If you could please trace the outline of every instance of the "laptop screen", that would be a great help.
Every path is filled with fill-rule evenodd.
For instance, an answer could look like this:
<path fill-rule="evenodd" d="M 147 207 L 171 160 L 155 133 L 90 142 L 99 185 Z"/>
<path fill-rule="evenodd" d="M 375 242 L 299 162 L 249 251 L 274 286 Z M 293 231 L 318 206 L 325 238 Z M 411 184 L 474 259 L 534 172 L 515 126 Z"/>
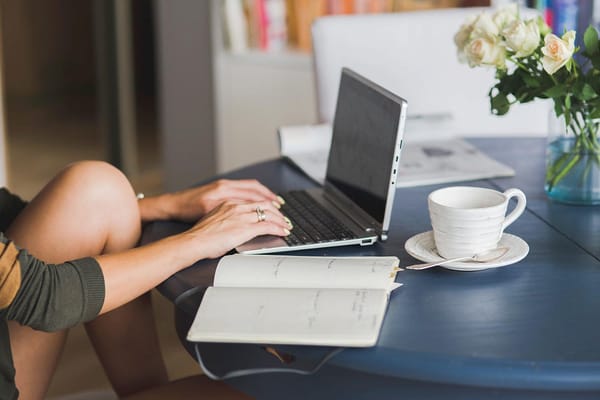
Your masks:
<path fill-rule="evenodd" d="M 343 69 L 333 126 L 333 134 L 326 175 L 326 181 L 334 186 L 352 200 L 375 219 L 380 222 L 384 220 L 386 200 L 389 191 L 394 161 L 395 148 L 403 100 L 375 84 L 359 76 L 348 69 Z"/>

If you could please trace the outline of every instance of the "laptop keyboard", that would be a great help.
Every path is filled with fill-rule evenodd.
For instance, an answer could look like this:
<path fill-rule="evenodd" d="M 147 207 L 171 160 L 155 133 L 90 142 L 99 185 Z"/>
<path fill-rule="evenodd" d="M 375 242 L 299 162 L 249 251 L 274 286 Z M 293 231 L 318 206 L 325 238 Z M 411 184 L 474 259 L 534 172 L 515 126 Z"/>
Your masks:
<path fill-rule="evenodd" d="M 281 212 L 291 220 L 293 227 L 291 234 L 284 238 L 288 245 L 294 245 L 327 242 L 355 238 L 354 234 L 328 211 L 305 192 L 301 191 L 292 191 L 284 194 L 285 203 L 281 208 Z"/>

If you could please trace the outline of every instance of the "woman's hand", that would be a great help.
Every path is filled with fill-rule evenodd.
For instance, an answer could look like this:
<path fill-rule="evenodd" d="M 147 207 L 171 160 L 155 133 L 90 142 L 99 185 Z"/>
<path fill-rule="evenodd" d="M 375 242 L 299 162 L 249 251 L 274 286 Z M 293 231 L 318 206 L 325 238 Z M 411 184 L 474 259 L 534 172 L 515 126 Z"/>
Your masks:
<path fill-rule="evenodd" d="M 267 202 L 278 208 L 280 203 L 280 198 L 267 188 L 256 180 L 231 180 L 221 179 L 205 185 L 159 196 L 140 200 L 140 210 L 142 221 L 162 219 L 175 219 L 190 222 L 194 222 L 225 201 L 248 202 Z"/>
<path fill-rule="evenodd" d="M 226 201 L 218 206 L 191 228 L 184 232 L 126 251 L 106 254 L 96 257 L 102 269 L 105 281 L 106 295 L 102 312 L 107 312 L 131 300 L 154 287 L 178 271 L 191 265 L 201 259 L 219 257 L 241 244 L 257 236 L 266 235 L 287 236 L 291 228 L 281 213 L 270 201 L 256 202 Z M 264 211 L 264 218 L 259 217 Z"/>
<path fill-rule="evenodd" d="M 266 235 L 286 236 L 290 233 L 291 225 L 271 201 L 253 202 L 227 201 L 220 204 L 186 233 L 192 236 L 196 246 L 202 253 L 196 258 L 215 258 L 223 255 L 234 248 L 257 236 Z M 264 214 L 264 218 L 260 218 L 261 210 Z"/>

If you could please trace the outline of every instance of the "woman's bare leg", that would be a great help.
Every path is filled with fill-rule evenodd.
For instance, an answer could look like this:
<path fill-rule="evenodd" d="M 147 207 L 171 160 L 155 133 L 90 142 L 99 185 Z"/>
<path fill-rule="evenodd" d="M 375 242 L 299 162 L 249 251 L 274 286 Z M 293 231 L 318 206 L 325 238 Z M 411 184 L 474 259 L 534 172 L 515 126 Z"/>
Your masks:
<path fill-rule="evenodd" d="M 196 375 L 177 380 L 164 385 L 129 396 L 122 400 L 161 400 L 165 399 L 174 400 L 184 400 L 191 399 L 198 400 L 202 399 L 213 400 L 247 400 L 253 398 L 230 387 L 223 382 L 210 380 L 208 377 Z"/>
<path fill-rule="evenodd" d="M 7 236 L 18 245 L 44 261 L 54 263 L 128 249 L 136 245 L 139 239 L 141 227 L 137 201 L 128 180 L 115 168 L 105 163 L 97 162 L 80 162 L 66 168 L 38 194 L 16 219 L 7 232 Z M 160 353 L 148 293 L 132 302 L 87 324 L 86 329 L 114 388 L 119 395 L 126 395 L 167 381 L 166 370 Z M 43 333 L 11 322 L 9 328 L 16 371 L 16 381 L 23 400 L 43 398 L 55 369 L 66 338 L 66 331 L 54 333 Z"/>

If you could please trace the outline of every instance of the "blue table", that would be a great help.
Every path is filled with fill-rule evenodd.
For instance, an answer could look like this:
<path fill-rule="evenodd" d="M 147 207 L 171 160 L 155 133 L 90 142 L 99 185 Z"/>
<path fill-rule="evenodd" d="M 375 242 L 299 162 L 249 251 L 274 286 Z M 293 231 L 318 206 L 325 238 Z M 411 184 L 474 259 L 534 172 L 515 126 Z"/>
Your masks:
<path fill-rule="evenodd" d="M 530 254 L 518 264 L 479 272 L 456 272 L 440 268 L 423 271 L 403 271 L 396 278 L 405 285 L 393 293 L 377 346 L 365 349 L 346 349 L 334 357 L 314 375 L 270 374 L 231 379 L 229 383 L 258 398 L 276 399 L 359 398 L 454 399 L 514 398 L 519 399 L 600 399 L 600 208 L 568 206 L 550 202 L 543 192 L 545 142 L 541 139 L 472 139 L 477 147 L 518 171 L 515 177 L 466 183 L 503 190 L 512 187 L 522 188 L 528 198 L 528 209 L 507 231 L 526 240 L 530 247 Z M 426 200 L 428 193 L 441 186 L 398 188 L 389 241 L 369 247 L 352 247 L 302 252 L 307 255 L 397 255 L 402 265 L 417 262 L 404 251 L 404 242 L 411 236 L 430 229 Z M 177 328 L 181 336 L 185 334 L 202 296 L 202 288 L 211 285 L 216 260 L 205 260 L 176 274 L 159 286 L 160 292 L 176 304 Z M 255 345 L 201 345 L 207 362 L 217 372 L 256 365 L 277 367 L 280 362 Z M 225 175 L 229 178 L 255 177 L 276 191 L 309 187 L 315 184 L 282 160 L 272 160 Z M 143 241 L 148 242 L 185 229 L 188 225 L 162 221 L 146 226 Z M 308 347 L 283 348 L 297 356 L 297 365 L 308 365 L 318 359 L 327 349 Z M 190 350 L 189 343 L 181 341 Z"/>

